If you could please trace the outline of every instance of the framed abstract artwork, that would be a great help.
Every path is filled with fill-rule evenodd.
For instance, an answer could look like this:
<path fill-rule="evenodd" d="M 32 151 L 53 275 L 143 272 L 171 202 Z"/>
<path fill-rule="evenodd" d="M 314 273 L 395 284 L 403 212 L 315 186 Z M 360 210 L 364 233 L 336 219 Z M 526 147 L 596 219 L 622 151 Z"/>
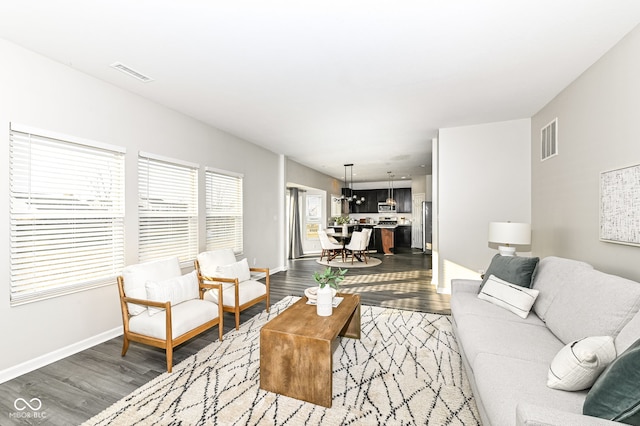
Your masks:
<path fill-rule="evenodd" d="M 640 165 L 636 165 L 609 171 L 602 172 L 600 178 L 600 241 L 640 246 Z"/>

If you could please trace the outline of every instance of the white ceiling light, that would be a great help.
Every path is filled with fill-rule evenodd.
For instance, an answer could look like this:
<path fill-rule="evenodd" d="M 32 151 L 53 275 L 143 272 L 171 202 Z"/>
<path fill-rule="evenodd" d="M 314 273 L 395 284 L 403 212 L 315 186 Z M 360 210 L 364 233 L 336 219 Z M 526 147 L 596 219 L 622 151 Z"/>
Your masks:
<path fill-rule="evenodd" d="M 110 66 L 142 82 L 147 83 L 153 81 L 153 79 L 119 62 L 115 62 Z"/>

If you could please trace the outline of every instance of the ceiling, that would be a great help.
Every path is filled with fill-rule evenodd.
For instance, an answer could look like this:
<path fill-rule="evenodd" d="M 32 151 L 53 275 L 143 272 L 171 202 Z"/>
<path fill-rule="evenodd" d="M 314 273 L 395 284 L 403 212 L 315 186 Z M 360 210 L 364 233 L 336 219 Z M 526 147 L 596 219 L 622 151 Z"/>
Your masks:
<path fill-rule="evenodd" d="M 344 163 L 353 163 L 353 182 L 385 181 L 390 170 L 397 178 L 429 174 L 431 167 L 431 140 L 436 134 L 436 129 L 531 117 L 640 22 L 640 0 L 352 0 L 295 1 L 259 0 L 121 0 L 99 1 L 77 0 L 1 0 L 0 5 L 0 37 L 185 114 L 336 178 L 344 176 Z M 109 66 L 117 61 L 154 79 L 145 84 Z"/>

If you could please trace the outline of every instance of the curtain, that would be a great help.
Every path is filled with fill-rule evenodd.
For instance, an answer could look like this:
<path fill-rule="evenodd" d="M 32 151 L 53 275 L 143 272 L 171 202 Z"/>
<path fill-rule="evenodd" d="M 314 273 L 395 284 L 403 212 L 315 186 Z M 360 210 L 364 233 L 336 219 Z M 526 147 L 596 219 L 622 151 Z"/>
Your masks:
<path fill-rule="evenodd" d="M 294 259 L 302 257 L 303 251 L 301 236 L 301 224 L 300 205 L 299 200 L 300 196 L 298 188 L 290 188 L 290 203 L 291 209 L 289 217 L 290 217 L 290 226 L 289 233 L 290 237 L 289 246 L 289 259 Z"/>

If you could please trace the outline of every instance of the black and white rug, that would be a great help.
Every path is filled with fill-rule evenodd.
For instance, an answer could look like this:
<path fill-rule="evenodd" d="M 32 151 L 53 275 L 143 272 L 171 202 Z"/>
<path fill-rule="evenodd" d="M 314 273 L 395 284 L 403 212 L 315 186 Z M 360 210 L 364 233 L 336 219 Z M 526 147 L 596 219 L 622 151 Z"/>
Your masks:
<path fill-rule="evenodd" d="M 272 306 L 270 313 L 263 312 L 242 325 L 240 329 L 226 334 L 222 342 L 215 342 L 173 368 L 173 373 L 164 373 L 88 421 L 84 425 L 300 425 L 384 424 L 391 425 L 427 424 L 432 425 L 479 425 L 480 421 L 470 386 L 463 370 L 448 316 L 367 306 L 361 306 L 361 340 L 341 338 L 333 357 L 333 407 L 326 408 L 262 390 L 259 386 L 259 331 L 264 324 L 299 298 L 290 296 Z"/>

